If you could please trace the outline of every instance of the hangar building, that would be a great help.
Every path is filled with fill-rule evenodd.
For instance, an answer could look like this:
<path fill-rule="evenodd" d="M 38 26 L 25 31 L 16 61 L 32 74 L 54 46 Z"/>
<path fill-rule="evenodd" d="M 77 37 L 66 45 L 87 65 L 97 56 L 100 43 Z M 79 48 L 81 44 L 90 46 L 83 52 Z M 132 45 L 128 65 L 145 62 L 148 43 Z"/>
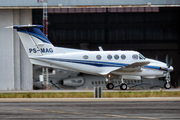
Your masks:
<path fill-rule="evenodd" d="M 135 50 L 140 52 L 147 57 L 160 60 L 164 62 L 167 54 L 173 61 L 174 70 L 171 75 L 172 80 L 171 84 L 176 87 L 180 85 L 180 65 L 179 61 L 180 57 L 180 45 L 179 41 L 180 37 L 180 32 L 179 28 L 180 24 L 180 0 L 174 0 L 169 1 L 159 0 L 138 0 L 134 1 L 114 0 L 75 0 L 71 1 L 63 0 L 46 0 L 48 4 L 48 18 L 49 38 L 54 45 L 57 46 L 85 49 L 94 50 L 98 50 L 98 46 L 102 46 L 104 50 Z M 29 24 L 42 24 L 42 0 L 33 0 L 29 1 L 19 0 L 14 1 L 10 0 L 0 0 L 0 42 L 0 53 L 1 59 L 0 66 L 1 70 L 0 75 L 0 90 L 32 90 L 33 84 L 32 66 L 16 33 L 13 29 L 5 29 L 6 26 Z"/>

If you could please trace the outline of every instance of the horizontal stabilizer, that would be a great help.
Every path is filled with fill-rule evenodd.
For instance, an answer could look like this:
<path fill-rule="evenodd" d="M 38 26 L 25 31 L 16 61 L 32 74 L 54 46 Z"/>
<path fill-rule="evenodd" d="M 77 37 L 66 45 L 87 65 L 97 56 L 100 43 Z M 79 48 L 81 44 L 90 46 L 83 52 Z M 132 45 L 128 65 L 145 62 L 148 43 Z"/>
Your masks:
<path fill-rule="evenodd" d="M 13 26 L 8 26 L 5 28 L 15 28 L 13 29 L 21 28 L 34 27 L 38 28 L 42 28 L 44 26 L 40 25 L 15 25 Z"/>

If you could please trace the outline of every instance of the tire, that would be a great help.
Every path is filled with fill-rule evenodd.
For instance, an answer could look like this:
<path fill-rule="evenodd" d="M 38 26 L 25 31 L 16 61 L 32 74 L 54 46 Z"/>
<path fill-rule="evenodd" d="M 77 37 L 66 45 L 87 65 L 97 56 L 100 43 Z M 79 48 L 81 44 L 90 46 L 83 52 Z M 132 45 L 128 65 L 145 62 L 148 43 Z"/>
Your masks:
<path fill-rule="evenodd" d="M 114 87 L 115 86 L 111 83 L 108 83 L 106 86 L 108 90 L 112 90 Z"/>
<path fill-rule="evenodd" d="M 120 85 L 120 89 L 122 90 L 126 90 L 127 88 L 127 84 L 123 83 Z"/>
<path fill-rule="evenodd" d="M 164 85 L 164 88 L 168 89 L 172 88 L 171 87 L 170 83 L 166 82 Z"/>

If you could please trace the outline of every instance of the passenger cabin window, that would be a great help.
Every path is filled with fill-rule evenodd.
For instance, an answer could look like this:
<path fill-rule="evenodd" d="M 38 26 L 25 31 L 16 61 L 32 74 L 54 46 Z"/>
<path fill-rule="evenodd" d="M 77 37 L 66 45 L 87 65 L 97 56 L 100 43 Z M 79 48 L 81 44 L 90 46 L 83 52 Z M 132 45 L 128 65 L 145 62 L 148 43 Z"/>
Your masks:
<path fill-rule="evenodd" d="M 88 56 L 86 55 L 83 56 L 84 59 L 88 59 Z"/>
<path fill-rule="evenodd" d="M 119 59 L 119 55 L 114 55 L 114 59 L 117 60 Z"/>
<path fill-rule="evenodd" d="M 123 55 L 121 55 L 121 59 L 123 60 L 127 58 L 126 57 L 123 53 Z"/>
<path fill-rule="evenodd" d="M 111 57 L 113 56 L 109 55 L 106 57 L 110 60 L 113 58 Z"/>
<path fill-rule="evenodd" d="M 135 60 L 138 60 L 138 56 L 139 55 L 135 54 L 131 57 Z"/>
<path fill-rule="evenodd" d="M 97 55 L 96 57 L 98 61 L 99 60 L 101 59 L 101 55 Z"/>

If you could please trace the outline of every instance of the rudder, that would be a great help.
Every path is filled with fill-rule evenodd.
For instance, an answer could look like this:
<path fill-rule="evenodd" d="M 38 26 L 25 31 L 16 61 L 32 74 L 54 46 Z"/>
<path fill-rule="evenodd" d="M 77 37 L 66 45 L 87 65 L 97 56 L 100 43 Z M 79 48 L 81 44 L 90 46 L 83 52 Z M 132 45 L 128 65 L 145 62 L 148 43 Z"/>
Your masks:
<path fill-rule="evenodd" d="M 44 27 L 41 25 L 17 25 L 12 27 L 17 30 L 19 36 L 23 44 L 28 55 L 29 56 L 40 56 L 44 55 L 53 54 L 56 52 L 55 49 L 55 48 L 52 44 L 46 37 L 42 32 L 40 29 L 40 28 Z"/>

